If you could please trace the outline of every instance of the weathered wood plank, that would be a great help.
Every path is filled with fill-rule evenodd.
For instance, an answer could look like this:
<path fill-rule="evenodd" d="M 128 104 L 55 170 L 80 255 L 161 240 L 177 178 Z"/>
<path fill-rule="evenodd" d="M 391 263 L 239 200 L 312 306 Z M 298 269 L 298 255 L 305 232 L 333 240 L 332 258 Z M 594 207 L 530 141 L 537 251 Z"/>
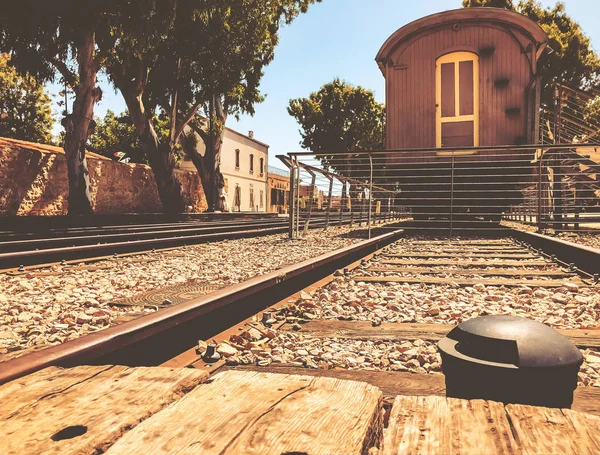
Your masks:
<path fill-rule="evenodd" d="M 233 370 L 242 371 L 256 371 L 279 374 L 288 374 L 335 378 L 340 379 L 367 382 L 380 389 L 385 397 L 393 400 L 397 395 L 420 396 L 434 395 L 439 396 L 445 395 L 445 383 L 444 376 L 440 374 L 415 374 L 407 372 L 402 372 L 362 370 L 348 370 L 338 369 L 334 370 L 312 369 L 292 366 L 270 364 L 267 368 L 254 365 L 249 365 L 230 367 L 224 367 L 223 371 Z"/>
<path fill-rule="evenodd" d="M 94 376 L 112 367 L 108 366 L 83 366 L 67 370 L 56 367 L 50 367 L 36 372 L 26 376 L 7 383 L 0 387 L 0 419 L 7 419 L 14 415 L 21 409 L 31 406 L 43 397 L 47 395 L 53 395 L 88 380 Z"/>
<path fill-rule="evenodd" d="M 519 261 L 513 260 L 492 260 L 470 261 L 465 262 L 463 258 L 456 258 L 454 261 L 429 259 L 431 260 L 419 260 L 415 259 L 411 260 L 403 260 L 399 259 L 395 260 L 379 260 L 378 263 L 383 264 L 412 265 L 419 266 L 465 266 L 470 268 L 477 267 L 492 267 L 496 266 L 501 267 L 506 267 L 510 266 L 519 267 L 534 267 L 555 266 L 554 263 L 541 260 L 530 261 L 526 260 Z"/>
<path fill-rule="evenodd" d="M 381 255 L 385 257 L 424 258 L 484 258 L 497 259 L 502 258 L 513 259 L 533 259 L 540 258 L 540 255 L 528 254 L 506 254 L 498 253 L 494 254 L 476 253 L 468 253 L 460 254 L 462 253 L 451 254 L 435 252 L 425 253 L 413 253 L 408 252 L 404 253 L 384 253 Z"/>
<path fill-rule="evenodd" d="M 490 454 L 490 455 L 515 453 L 517 444 L 512 434 L 510 423 L 507 418 L 504 407 L 501 403 L 481 400 L 463 400 L 440 397 L 420 397 L 398 396 L 395 400 L 390 415 L 389 424 L 384 436 L 383 455 L 418 454 Z"/>
<path fill-rule="evenodd" d="M 419 374 L 404 372 L 397 372 L 374 370 L 334 370 L 312 369 L 273 364 L 267 367 L 262 367 L 254 365 L 230 367 L 225 368 L 225 370 L 233 369 L 243 371 L 262 371 L 271 373 L 303 375 L 334 378 L 368 382 L 382 391 L 386 399 L 394 399 L 397 395 L 416 396 L 445 396 L 445 380 L 442 374 Z M 573 410 L 592 414 L 600 416 L 600 388 L 579 386 L 574 393 Z"/>
<path fill-rule="evenodd" d="M 429 248 L 419 248 L 409 247 L 411 248 L 401 249 L 403 248 L 385 250 L 384 254 L 402 254 L 409 253 L 426 254 L 430 256 L 437 256 L 438 254 L 467 255 L 475 255 L 484 254 L 491 255 L 504 254 L 511 255 L 532 254 L 527 250 L 520 248 L 509 249 L 503 248 L 471 248 L 467 247 L 459 248 L 444 248 L 442 247 L 433 249 Z"/>
<path fill-rule="evenodd" d="M 441 274 L 464 275 L 497 276 L 535 276 L 558 277 L 564 277 L 575 276 L 574 272 L 569 273 L 561 270 L 537 270 L 515 269 L 496 268 L 483 270 L 478 268 L 436 268 L 416 267 L 412 268 L 408 267 L 368 267 L 367 270 L 377 272 L 390 272 L 418 274 Z"/>
<path fill-rule="evenodd" d="M 216 376 L 210 383 L 197 388 L 173 405 L 145 421 L 128 433 L 107 451 L 107 455 L 116 454 L 164 454 L 168 453 L 209 455 L 214 454 L 275 455 L 298 453 L 323 454 L 366 454 L 371 445 L 380 441 L 381 417 L 380 410 L 382 393 L 374 387 L 363 382 L 344 381 L 328 378 L 314 378 L 292 375 L 277 375 L 244 371 L 227 371 Z"/>
<path fill-rule="evenodd" d="M 429 277 L 387 276 L 353 276 L 352 279 L 357 282 L 375 282 L 386 283 L 390 282 L 414 284 L 455 284 L 459 286 L 473 286 L 479 283 L 483 283 L 487 286 L 497 286 L 518 287 L 526 285 L 532 287 L 551 287 L 555 288 L 564 286 L 564 280 L 537 280 L 531 279 L 527 280 L 509 279 L 474 279 L 452 278 Z M 579 280 L 576 284 L 579 286 L 585 285 Z"/>
<path fill-rule="evenodd" d="M 86 454 L 101 453 L 125 432 L 183 395 L 208 377 L 205 372 L 188 369 L 154 368 L 140 368 L 95 366 L 67 369 L 49 368 L 1 386 L 0 412 L 3 435 L 0 439 L 0 453 L 4 455 L 81 453 Z M 52 436 L 72 426 L 83 426 L 84 434 L 69 439 L 53 440 Z"/>
<path fill-rule="evenodd" d="M 429 245 L 433 244 L 442 245 L 455 245 L 459 246 L 464 245 L 492 245 L 515 246 L 515 243 L 500 239 L 496 240 L 491 239 L 473 240 L 447 241 L 449 240 L 414 240 L 410 239 L 410 245 Z"/>
<path fill-rule="evenodd" d="M 313 320 L 303 324 L 299 332 L 307 336 L 318 338 L 341 338 L 361 340 L 380 340 L 393 341 L 408 340 L 412 341 L 419 339 L 431 341 L 436 341 L 444 337 L 455 326 L 447 324 L 421 323 L 384 323 L 379 326 L 373 327 L 370 321 Z M 600 328 L 595 329 L 557 329 L 557 331 L 566 337 L 579 348 L 600 348 Z M 282 330 L 289 330 L 289 326 L 283 325 Z"/>
<path fill-rule="evenodd" d="M 527 454 L 575 454 L 579 455 L 600 453 L 600 417 L 587 414 L 582 414 L 575 411 L 518 405 L 506 405 L 506 411 L 511 421 L 515 437 L 519 442 L 523 452 Z"/>

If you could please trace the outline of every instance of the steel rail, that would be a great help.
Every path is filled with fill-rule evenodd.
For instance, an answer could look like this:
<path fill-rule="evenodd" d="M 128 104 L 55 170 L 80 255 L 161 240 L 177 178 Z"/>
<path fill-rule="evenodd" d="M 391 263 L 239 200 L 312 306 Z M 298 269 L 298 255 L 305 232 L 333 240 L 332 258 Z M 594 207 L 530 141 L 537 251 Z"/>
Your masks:
<path fill-rule="evenodd" d="M 286 292 L 292 288 L 288 285 L 294 280 L 302 279 L 315 281 L 315 277 L 324 276 L 368 253 L 395 241 L 403 235 L 403 230 L 397 230 L 299 263 L 285 267 L 209 294 L 100 331 L 7 361 L 0 363 L 0 384 L 10 381 L 50 366 L 70 366 L 93 362 L 123 349 L 180 328 L 185 324 L 200 318 L 226 306 L 241 305 L 248 299 L 268 301 L 275 289 Z"/>

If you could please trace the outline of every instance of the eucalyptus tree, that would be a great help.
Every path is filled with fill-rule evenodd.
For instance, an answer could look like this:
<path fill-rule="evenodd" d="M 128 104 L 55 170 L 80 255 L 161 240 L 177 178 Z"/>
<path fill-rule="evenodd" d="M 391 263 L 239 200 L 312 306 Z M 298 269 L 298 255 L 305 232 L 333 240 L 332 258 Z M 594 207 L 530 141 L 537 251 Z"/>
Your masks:
<path fill-rule="evenodd" d="M 104 16 L 101 3 L 90 0 L 63 0 L 43 2 L 32 0 L 21 0 L 17 2 L 5 2 L 0 11 L 0 52 L 8 52 L 11 56 L 11 63 L 19 73 L 30 75 L 40 82 L 60 80 L 73 89 L 75 96 L 71 113 L 65 116 L 62 122 L 65 128 L 64 150 L 66 155 L 69 183 L 68 214 L 87 214 L 92 212 L 89 188 L 89 178 L 85 154 L 85 145 L 93 128 L 93 105 L 101 98 L 102 92 L 96 85 L 96 74 L 101 65 L 101 56 L 97 54 L 95 43 L 96 31 Z"/>
<path fill-rule="evenodd" d="M 156 178 L 163 205 L 167 211 L 179 211 L 184 208 L 180 185 L 174 174 L 173 152 L 178 144 L 189 154 L 200 175 L 210 210 L 215 210 L 219 181 L 218 170 L 224 126 L 228 116 L 254 112 L 254 104 L 263 100 L 258 88 L 264 66 L 272 60 L 281 24 L 290 22 L 316 0 L 200 0 L 155 2 L 150 0 L 132 1 L 123 0 L 118 4 L 110 32 L 99 40 L 99 46 L 110 55 L 105 66 L 110 78 L 123 95 L 147 158 Z M 160 109 L 169 120 L 169 135 L 164 141 L 159 138 L 153 128 L 151 119 Z"/>

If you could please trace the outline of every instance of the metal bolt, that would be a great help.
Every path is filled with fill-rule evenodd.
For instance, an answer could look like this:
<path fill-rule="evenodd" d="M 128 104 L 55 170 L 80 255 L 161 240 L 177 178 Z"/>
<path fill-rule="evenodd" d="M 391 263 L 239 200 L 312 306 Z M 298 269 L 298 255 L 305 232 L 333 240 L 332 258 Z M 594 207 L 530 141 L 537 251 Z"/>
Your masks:
<path fill-rule="evenodd" d="M 154 248 L 152 248 L 152 253 L 155 253 L 156 251 L 156 249 Z"/>
<path fill-rule="evenodd" d="M 343 271 L 344 271 L 344 275 L 350 275 L 350 272 L 348 268 L 344 268 Z"/>
<path fill-rule="evenodd" d="M 114 258 L 118 258 L 118 253 L 114 253 L 113 256 Z"/>
<path fill-rule="evenodd" d="M 557 255 L 553 254 L 552 253 L 551 258 L 553 261 L 556 261 L 556 256 Z"/>
<path fill-rule="evenodd" d="M 577 269 L 574 263 L 569 263 L 569 271 L 576 271 Z"/>
<path fill-rule="evenodd" d="M 19 272 L 24 272 L 25 270 L 24 265 L 20 265 L 18 269 Z"/>
<path fill-rule="evenodd" d="M 361 264 L 363 266 L 367 264 L 367 263 L 366 259 L 361 259 L 360 265 Z"/>
<path fill-rule="evenodd" d="M 62 259 L 64 260 L 61 260 L 60 264 L 61 266 L 65 266 L 67 265 L 66 260 Z"/>
<path fill-rule="evenodd" d="M 208 363 L 212 363 L 218 361 L 221 357 L 219 353 L 216 352 L 216 345 L 213 343 L 207 344 L 207 348 L 205 352 L 202 357 L 202 360 Z"/>
<path fill-rule="evenodd" d="M 265 311 L 262 315 L 262 319 L 261 322 L 265 325 L 269 325 L 273 324 L 274 320 L 272 317 L 272 313 L 270 312 Z"/>

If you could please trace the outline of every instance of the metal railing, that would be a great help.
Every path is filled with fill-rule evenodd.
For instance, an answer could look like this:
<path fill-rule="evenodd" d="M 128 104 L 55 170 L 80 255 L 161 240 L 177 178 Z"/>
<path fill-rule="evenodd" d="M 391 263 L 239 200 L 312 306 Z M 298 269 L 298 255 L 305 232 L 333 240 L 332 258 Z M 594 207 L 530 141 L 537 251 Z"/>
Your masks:
<path fill-rule="evenodd" d="M 315 154 L 308 152 L 291 153 L 279 157 L 290 170 L 290 237 L 301 237 L 313 219 L 326 219 L 325 226 L 337 221 L 364 224 L 369 231 L 374 224 L 395 219 L 414 220 L 403 225 L 405 229 L 434 230 L 445 229 L 450 231 L 500 227 L 499 222 L 503 219 L 535 225 L 540 232 L 551 229 L 556 231 L 600 227 L 600 164 L 586 155 L 591 144 L 561 144 L 484 147 L 437 148 L 406 150 L 364 151 L 345 153 Z"/>

